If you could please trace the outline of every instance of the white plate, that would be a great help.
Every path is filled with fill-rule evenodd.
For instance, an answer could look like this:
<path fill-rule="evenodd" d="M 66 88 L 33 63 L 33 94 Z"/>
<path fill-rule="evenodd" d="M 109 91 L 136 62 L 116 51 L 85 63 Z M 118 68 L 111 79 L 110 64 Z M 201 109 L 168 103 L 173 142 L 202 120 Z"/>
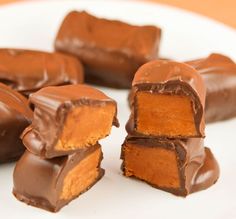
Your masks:
<path fill-rule="evenodd" d="M 16 200 L 11 193 L 12 189 L 12 173 L 14 164 L 0 165 L 0 218 L 45 219 L 55 218 L 59 219 L 88 218 L 136 218 L 179 218 L 236 219 L 236 203 L 235 199 L 236 191 L 236 151 L 235 140 L 236 120 L 209 125 L 207 131 L 206 145 L 210 147 L 219 161 L 221 169 L 221 175 L 217 184 L 204 191 L 190 195 L 186 198 L 181 198 L 153 188 L 144 183 L 123 177 L 120 168 L 120 147 L 126 135 L 124 125 L 127 120 L 129 113 L 126 99 L 127 91 L 120 91 L 109 89 L 102 89 L 109 95 L 118 101 L 119 107 L 119 118 L 121 125 L 120 129 L 113 128 L 112 133 L 108 138 L 102 141 L 104 156 L 103 166 L 106 170 L 106 176 L 90 190 L 64 208 L 56 214 L 28 206 Z M 192 13 L 162 5 L 133 2 L 99 1 L 74 1 L 46 2 L 38 2 L 15 4 L 0 8 L 0 47 L 13 47 L 52 50 L 53 41 L 60 23 L 67 12 L 73 9 L 85 9 L 96 15 L 124 20 L 136 24 L 155 24 L 163 28 L 163 37 L 161 45 L 161 55 L 179 60 L 190 59 L 207 55 L 212 52 L 222 52 L 236 59 L 236 31 L 221 24 Z"/>

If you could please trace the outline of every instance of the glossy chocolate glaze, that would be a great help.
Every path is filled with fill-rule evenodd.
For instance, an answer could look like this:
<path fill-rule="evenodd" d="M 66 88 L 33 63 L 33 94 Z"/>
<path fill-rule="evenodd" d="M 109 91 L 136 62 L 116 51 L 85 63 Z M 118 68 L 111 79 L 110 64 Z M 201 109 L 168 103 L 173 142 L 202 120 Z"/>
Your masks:
<path fill-rule="evenodd" d="M 49 86 L 69 84 L 77 84 L 83 82 L 83 69 L 81 63 L 74 57 L 58 53 L 50 53 L 38 51 L 15 49 L 0 49 L 0 82 L 4 83 L 16 90 L 27 96 L 31 93 L 36 91 L 44 87 Z"/>
<path fill-rule="evenodd" d="M 161 189 L 179 196 L 186 196 L 191 193 L 206 189 L 211 186 L 216 182 L 219 177 L 219 168 L 218 164 L 209 148 L 204 148 L 202 138 L 175 139 L 161 138 L 137 138 L 128 136 L 122 146 L 121 157 L 123 159 L 122 170 L 126 172 L 124 150 L 126 144 L 132 144 L 143 148 L 144 151 L 146 147 L 162 147 L 171 150 L 169 149 L 175 150 L 178 162 L 179 175 L 180 185 L 181 185 L 179 189 L 176 189 L 164 187 L 159 187 L 149 182 L 146 182 L 155 188 Z"/>
<path fill-rule="evenodd" d="M 220 169 L 218 164 L 213 154 L 209 148 L 205 147 L 205 159 L 204 163 L 198 171 L 194 179 L 194 181 L 192 181 L 192 185 L 191 192 L 196 192 L 205 189 L 209 187 L 215 183 L 219 177 L 220 173 Z"/>
<path fill-rule="evenodd" d="M 199 73 L 193 68 L 187 64 L 171 61 L 155 60 L 147 63 L 140 67 L 136 73 L 132 83 L 132 89 L 130 98 L 131 104 L 131 114 L 128 122 L 126 126 L 126 129 L 129 134 L 130 135 L 142 137 L 153 137 L 151 136 L 146 136 L 136 131 L 136 121 L 137 107 L 135 103 L 135 94 L 139 91 L 144 91 L 146 92 L 163 94 L 174 95 L 176 94 L 190 97 L 193 105 L 196 129 L 198 133 L 196 137 L 204 137 L 205 122 L 204 119 L 205 92 L 204 83 Z"/>
<path fill-rule="evenodd" d="M 100 148 L 100 144 L 98 144 L 88 149 L 84 150 L 79 153 L 76 153 L 66 156 L 59 157 L 47 160 L 33 154 L 26 150 L 24 154 L 18 162 L 15 168 L 13 177 L 14 183 L 13 193 L 17 199 L 26 203 L 27 204 L 54 212 L 59 211 L 64 205 L 68 204 L 71 200 L 76 198 L 77 196 L 72 198 L 68 200 L 60 199 L 60 195 L 62 190 L 63 185 L 63 181 L 70 170 L 77 165 L 87 156 L 96 150 Z M 100 163 L 99 163 L 98 167 L 99 174 L 97 178 L 84 192 L 93 186 L 104 174 L 104 170 L 100 168 Z M 99 161 L 101 162 L 102 158 L 102 154 Z"/>
<path fill-rule="evenodd" d="M 150 60 L 157 58 L 161 34 L 161 30 L 157 27 L 153 26 L 136 26 L 114 20 L 101 19 L 93 16 L 84 11 L 80 12 L 72 11 L 65 18 L 60 28 L 55 41 L 55 50 L 75 55 L 81 60 L 85 67 L 85 78 L 86 82 L 117 88 L 130 88 L 134 74 L 138 67 Z"/>
<path fill-rule="evenodd" d="M 205 117 L 207 123 L 219 121 L 228 119 L 232 118 L 236 116 L 236 64 L 233 60 L 223 55 L 219 54 L 212 54 L 207 57 L 200 59 L 187 62 L 187 63 L 195 68 L 202 76 L 205 83 L 206 89 Z"/>
<path fill-rule="evenodd" d="M 81 105 L 86 105 L 97 106 L 107 104 L 112 104 L 116 106 L 116 102 L 107 96 L 102 92 L 96 89 L 86 85 L 67 85 L 63 86 L 50 87 L 44 88 L 35 93 L 30 96 L 29 101 L 33 104 L 35 108 L 33 121 L 31 125 L 27 127 L 22 135 L 22 139 L 25 146 L 29 151 L 37 155 L 48 158 L 65 155 L 69 153 L 75 152 L 75 150 L 67 151 L 63 151 L 55 150 L 54 147 L 57 142 L 61 132 L 62 132 L 63 124 L 67 114 L 71 108 Z M 116 111 L 113 121 L 113 125 L 120 126 L 116 117 L 117 112 Z"/>
<path fill-rule="evenodd" d="M 1 83 L 0 84 L 0 163 L 2 163 L 16 160 L 22 155 L 24 151 L 24 147 L 20 138 L 20 136 L 23 131 L 31 122 L 33 114 L 31 110 L 28 105 L 27 99 L 19 93 L 13 90 L 9 87 Z"/>

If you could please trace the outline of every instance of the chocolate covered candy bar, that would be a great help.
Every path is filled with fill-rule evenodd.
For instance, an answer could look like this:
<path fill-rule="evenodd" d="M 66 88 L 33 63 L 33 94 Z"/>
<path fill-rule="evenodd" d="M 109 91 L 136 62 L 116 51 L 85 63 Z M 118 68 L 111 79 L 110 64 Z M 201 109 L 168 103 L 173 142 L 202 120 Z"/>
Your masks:
<path fill-rule="evenodd" d="M 156 58 L 158 53 L 161 33 L 161 31 L 158 27 L 152 26 L 136 26 L 125 23 L 119 21 L 103 19 L 95 17 L 83 11 L 81 12 L 71 11 L 65 18 L 60 28 L 55 41 L 55 50 L 75 55 L 81 60 L 85 67 L 85 81 L 91 83 L 112 87 L 121 88 L 130 88 L 134 74 L 138 67 L 147 62 Z"/>
<path fill-rule="evenodd" d="M 27 204 L 54 212 L 56 212 L 65 205 L 93 186 L 104 174 L 104 170 L 100 168 L 100 163 L 102 159 L 102 152 L 99 144 L 84 150 L 79 153 L 75 153 L 68 156 L 59 157 L 47 160 L 33 154 L 28 151 L 26 151 L 17 164 L 14 171 L 14 184 L 13 193 L 17 199 L 26 203 Z"/>
<path fill-rule="evenodd" d="M 219 176 L 219 168 L 217 162 L 209 149 L 203 147 L 203 138 L 175 139 L 166 139 L 162 138 L 150 139 L 145 138 L 141 139 L 131 138 L 127 138 L 123 144 L 121 157 L 123 160 L 122 168 L 125 176 L 138 178 L 157 188 L 174 194 L 180 196 L 186 196 L 190 193 L 199 191 L 208 188 L 216 182 Z"/>
<path fill-rule="evenodd" d="M 50 53 L 38 51 L 25 50 L 17 49 L 0 49 L 0 82 L 4 83 L 16 90 L 27 96 L 31 93 L 36 91 L 44 87 L 49 86 L 71 84 L 77 84 L 83 82 L 83 69 L 81 64 L 76 58 L 58 53 Z"/>
<path fill-rule="evenodd" d="M 84 85 L 67 85 L 63 86 L 51 87 L 44 88 L 31 95 L 29 100 L 35 107 L 32 125 L 27 128 L 22 135 L 22 139 L 24 144 L 29 151 L 37 155 L 48 158 L 65 155 L 84 148 L 89 147 L 97 143 L 97 141 L 109 135 L 112 125 L 119 126 L 117 118 L 116 119 L 117 109 L 116 102 L 97 89 Z"/>
<path fill-rule="evenodd" d="M 13 90 L 9 87 L 1 83 L 0 84 L 0 142 L 0 163 L 10 162 L 18 159 L 22 155 L 24 151 L 24 147 L 20 138 L 20 136 L 23 131 L 31 122 L 33 113 L 32 112 L 28 105 L 27 99 L 19 93 Z"/>
<path fill-rule="evenodd" d="M 143 137 L 164 137 L 162 136 L 179 138 L 188 137 L 204 137 L 204 129 L 205 125 L 204 118 L 205 90 L 204 82 L 195 69 L 188 65 L 171 61 L 159 61 L 152 61 L 139 68 L 135 75 L 132 86 L 132 95 L 133 101 L 131 109 L 131 115 L 126 127 L 126 129 L 129 135 Z"/>
<path fill-rule="evenodd" d="M 212 54 L 206 58 L 191 61 L 187 62 L 187 63 L 195 68 L 202 76 L 205 83 L 206 89 L 205 117 L 207 123 L 219 121 L 228 119 L 232 118 L 236 116 L 236 63 L 229 58 L 220 54 Z"/>

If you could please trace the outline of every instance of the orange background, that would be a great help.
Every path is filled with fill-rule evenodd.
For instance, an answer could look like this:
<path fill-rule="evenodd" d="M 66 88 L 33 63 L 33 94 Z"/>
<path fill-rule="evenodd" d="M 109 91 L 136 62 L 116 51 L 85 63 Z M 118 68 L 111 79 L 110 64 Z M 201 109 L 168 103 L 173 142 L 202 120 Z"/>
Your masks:
<path fill-rule="evenodd" d="M 232 27 L 236 28 L 236 0 L 140 0 L 143 1 L 148 1 L 153 2 L 162 3 L 170 5 L 175 6 L 202 14 L 209 17 L 222 22 Z M 0 4 L 2 4 L 19 1 L 21 0 L 0 0 Z"/>

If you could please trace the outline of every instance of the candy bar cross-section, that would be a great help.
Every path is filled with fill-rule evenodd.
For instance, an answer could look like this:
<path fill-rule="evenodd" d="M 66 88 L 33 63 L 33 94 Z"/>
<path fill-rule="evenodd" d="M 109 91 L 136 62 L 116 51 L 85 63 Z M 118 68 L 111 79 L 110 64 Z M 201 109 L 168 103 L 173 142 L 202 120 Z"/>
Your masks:
<path fill-rule="evenodd" d="M 44 88 L 31 95 L 29 100 L 35 107 L 32 125 L 27 128 L 22 135 L 23 142 L 27 149 L 33 153 L 43 157 L 50 158 L 67 154 L 93 145 L 97 143 L 97 141 L 109 135 L 112 125 L 119 126 L 117 118 L 116 119 L 117 109 L 116 102 L 107 96 L 102 92 L 96 89 L 86 85 L 65 85 L 67 86 L 50 87 Z"/>
<path fill-rule="evenodd" d="M 50 86 L 70 84 L 77 84 L 83 82 L 83 69 L 81 63 L 75 58 L 71 56 L 58 53 L 50 53 L 38 51 L 15 49 L 0 49 L 0 82 L 4 83 L 16 90 L 27 96 L 31 93 L 36 91 L 46 86 Z"/>
<path fill-rule="evenodd" d="M 132 94 L 133 102 L 131 108 L 131 115 L 126 127 L 128 133 L 133 136 L 146 137 L 173 137 L 177 138 L 188 137 L 204 137 L 204 129 L 205 125 L 204 118 L 205 90 L 204 83 L 199 73 L 192 67 L 183 63 L 168 61 L 156 60 L 158 61 L 152 61 L 139 68 L 135 75 L 132 86 Z"/>
<path fill-rule="evenodd" d="M 152 26 L 135 26 L 120 21 L 97 18 L 84 11 L 80 12 L 72 11 L 65 18 L 60 28 L 55 41 L 55 50 L 75 55 L 81 60 L 85 67 L 85 78 L 86 82 L 112 87 L 121 88 L 130 88 L 134 74 L 138 67 L 150 60 L 157 58 L 159 47 L 161 31 L 158 27 Z"/>
<path fill-rule="evenodd" d="M 205 83 L 206 89 L 205 117 L 207 123 L 212 122 L 229 119 L 236 116 L 236 63 L 229 58 L 223 55 L 219 54 L 212 54 L 205 58 L 200 59 L 187 62 L 187 63 L 195 68 L 202 76 Z"/>
<path fill-rule="evenodd" d="M 203 147 L 203 138 L 173 139 L 158 138 L 154 139 L 140 138 L 127 138 L 123 144 L 121 157 L 123 161 L 122 167 L 124 175 L 130 177 L 134 177 L 142 180 L 155 187 L 179 196 L 186 196 L 190 193 L 199 191 L 208 188 L 216 182 L 219 176 L 219 169 L 218 164 L 210 150 L 210 149 Z"/>
<path fill-rule="evenodd" d="M 2 163 L 17 160 L 23 153 L 25 149 L 20 138 L 20 136 L 23 131 L 31 122 L 33 115 L 33 113 L 28 105 L 27 99 L 19 93 L 17 91 L 13 90 L 9 87 L 1 83 L 0 84 L 0 163 Z"/>
<path fill-rule="evenodd" d="M 14 184 L 13 193 L 17 199 L 30 205 L 48 210 L 53 212 L 57 212 L 61 208 L 77 197 L 82 193 L 86 191 L 98 181 L 104 175 L 104 170 L 100 168 L 100 163 L 102 159 L 102 153 L 100 145 L 96 145 L 83 150 L 79 153 L 74 153 L 70 155 L 48 159 L 44 159 L 31 153 L 27 150 L 18 162 L 14 171 Z"/>

